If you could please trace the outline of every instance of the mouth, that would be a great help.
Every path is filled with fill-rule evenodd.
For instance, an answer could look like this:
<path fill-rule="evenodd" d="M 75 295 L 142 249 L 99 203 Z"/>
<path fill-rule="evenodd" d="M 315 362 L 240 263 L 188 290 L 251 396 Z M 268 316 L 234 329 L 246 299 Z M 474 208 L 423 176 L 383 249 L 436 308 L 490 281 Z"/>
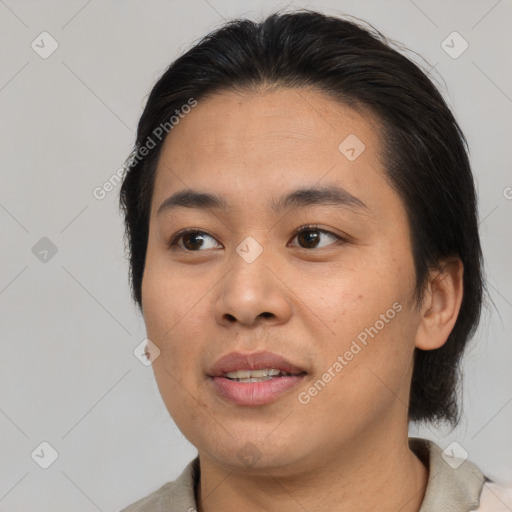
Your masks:
<path fill-rule="evenodd" d="M 292 363 L 281 356 L 270 352 L 259 352 L 254 354 L 231 353 L 223 357 L 216 362 L 208 374 L 209 379 L 212 383 L 214 393 L 221 398 L 237 405 L 250 406 L 263 405 L 274 401 L 299 385 L 307 373 L 304 369 Z"/>

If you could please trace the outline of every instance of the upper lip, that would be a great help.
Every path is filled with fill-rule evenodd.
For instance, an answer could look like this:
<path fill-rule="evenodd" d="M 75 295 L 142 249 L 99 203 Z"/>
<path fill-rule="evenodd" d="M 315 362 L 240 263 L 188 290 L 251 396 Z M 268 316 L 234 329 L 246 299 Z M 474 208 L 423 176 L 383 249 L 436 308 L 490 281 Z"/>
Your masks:
<path fill-rule="evenodd" d="M 209 376 L 214 377 L 218 377 L 230 372 L 240 370 L 253 370 L 269 368 L 279 369 L 284 372 L 296 374 L 301 373 L 306 373 L 304 369 L 293 364 L 283 357 L 274 353 L 266 351 L 261 351 L 254 353 L 250 353 L 232 352 L 222 357 L 214 363 L 209 372 Z"/>

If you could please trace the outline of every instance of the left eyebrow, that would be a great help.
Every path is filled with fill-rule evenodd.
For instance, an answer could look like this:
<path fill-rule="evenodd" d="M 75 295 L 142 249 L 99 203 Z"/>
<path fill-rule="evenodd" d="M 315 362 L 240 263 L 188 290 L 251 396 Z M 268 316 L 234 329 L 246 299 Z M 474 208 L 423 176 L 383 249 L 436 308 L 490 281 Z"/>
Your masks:
<path fill-rule="evenodd" d="M 371 211 L 364 202 L 341 187 L 332 185 L 323 187 L 301 188 L 281 196 L 278 200 L 271 203 L 272 209 L 277 212 L 283 209 L 306 207 L 319 204 L 324 205 L 329 205 L 347 207 L 356 209 Z"/>
<path fill-rule="evenodd" d="M 291 192 L 282 195 L 279 199 L 271 201 L 270 207 L 276 212 L 286 209 L 290 209 L 303 208 L 314 205 L 329 205 L 353 208 L 353 209 L 370 211 L 363 201 L 351 194 L 346 189 L 332 185 L 330 186 L 303 188 L 297 189 Z M 227 210 L 229 205 L 223 197 L 209 193 L 189 189 L 177 192 L 162 202 L 157 212 L 157 216 L 164 211 L 168 211 L 177 208 L 182 207 L 187 208 Z"/>

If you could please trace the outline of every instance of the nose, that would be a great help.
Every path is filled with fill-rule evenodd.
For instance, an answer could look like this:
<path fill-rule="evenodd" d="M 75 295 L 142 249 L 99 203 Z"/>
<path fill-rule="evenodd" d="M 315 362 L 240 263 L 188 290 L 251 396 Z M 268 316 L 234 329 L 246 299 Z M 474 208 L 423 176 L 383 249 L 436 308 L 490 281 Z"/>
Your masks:
<path fill-rule="evenodd" d="M 247 261 L 236 252 L 232 254 L 231 268 L 219 285 L 217 298 L 214 307 L 214 311 L 217 322 L 224 326 L 235 324 L 250 326 L 260 323 L 279 325 L 286 322 L 290 319 L 292 311 L 289 290 L 283 281 L 277 268 L 276 261 L 271 258 L 270 251 L 264 249 L 257 259 L 251 262 Z"/>

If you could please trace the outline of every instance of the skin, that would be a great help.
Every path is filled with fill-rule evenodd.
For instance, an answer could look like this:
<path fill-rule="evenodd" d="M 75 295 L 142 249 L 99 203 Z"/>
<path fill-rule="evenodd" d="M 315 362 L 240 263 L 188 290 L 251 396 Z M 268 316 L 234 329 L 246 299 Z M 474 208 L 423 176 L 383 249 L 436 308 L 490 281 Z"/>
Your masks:
<path fill-rule="evenodd" d="M 166 139 L 159 162 L 152 201 L 146 264 L 142 286 L 143 313 L 148 335 L 162 353 L 152 362 L 157 384 L 168 411 L 184 435 L 198 450 L 202 475 L 196 496 L 199 511 L 253 510 L 362 511 L 370 510 L 419 511 L 429 472 L 409 448 L 407 413 L 414 347 L 429 350 L 442 346 L 454 325 L 462 297 L 462 265 L 458 259 L 445 262 L 444 272 L 432 271 L 421 308 L 414 300 L 415 274 L 406 213 L 402 201 L 387 180 L 379 153 L 380 141 L 377 119 L 368 112 L 359 113 L 315 90 L 279 89 L 271 91 L 222 92 L 203 100 L 177 125 Z M 207 376 L 209 367 L 222 356 L 236 350 L 248 352 L 267 350 L 278 353 L 309 372 L 300 386 L 268 405 L 246 407 L 233 404 L 216 395 Z M 280 195 L 300 187 L 336 184 L 363 201 L 367 208 L 320 204 L 274 212 L 269 204 Z M 346 352 L 357 335 L 374 324 L 396 302 L 403 308 L 308 404 L 299 403 L 298 394 L 307 390 Z M 159 205 L 175 192 L 190 188 L 220 195 L 229 203 L 226 211 L 182 207 L 158 214 Z M 252 236 L 264 250 L 254 262 L 248 264 L 235 250 L 247 236 Z M 318 247 L 294 235 L 295 230 L 308 223 L 346 239 L 344 243 L 318 230 Z M 365 150 L 352 162 L 337 147 L 351 133 L 365 143 Z M 203 241 L 182 239 L 174 249 L 167 247 L 173 235 L 186 227 L 203 231 Z M 246 450 L 256 450 L 252 465 L 238 456 Z"/>

